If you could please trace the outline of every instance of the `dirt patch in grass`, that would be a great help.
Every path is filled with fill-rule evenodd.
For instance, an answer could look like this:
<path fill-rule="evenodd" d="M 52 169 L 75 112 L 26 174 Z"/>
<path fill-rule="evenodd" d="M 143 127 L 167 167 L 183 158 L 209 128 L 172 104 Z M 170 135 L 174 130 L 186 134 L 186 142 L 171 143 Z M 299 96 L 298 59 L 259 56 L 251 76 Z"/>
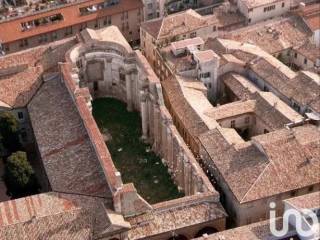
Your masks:
<path fill-rule="evenodd" d="M 124 183 L 133 183 L 142 197 L 152 204 L 185 196 L 179 192 L 177 187 L 172 180 L 166 166 L 162 162 L 160 158 L 151 151 L 151 147 L 143 142 L 141 138 L 142 133 L 140 116 L 138 112 L 128 112 L 126 109 L 126 104 L 111 98 L 101 98 L 93 101 L 93 115 L 103 135 L 109 150 L 112 156 L 113 161 L 117 169 L 121 172 Z"/>

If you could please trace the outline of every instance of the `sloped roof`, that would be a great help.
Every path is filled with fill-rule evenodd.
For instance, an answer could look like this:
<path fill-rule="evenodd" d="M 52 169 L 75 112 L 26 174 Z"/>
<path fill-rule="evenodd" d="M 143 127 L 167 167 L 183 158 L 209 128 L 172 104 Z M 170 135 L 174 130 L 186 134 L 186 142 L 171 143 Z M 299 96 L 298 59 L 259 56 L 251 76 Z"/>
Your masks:
<path fill-rule="evenodd" d="M 41 47 L 23 52 L 18 54 L 13 54 L 0 58 L 0 101 L 4 103 L 11 108 L 15 108 L 24 107 L 30 100 L 40 86 L 42 81 L 41 76 L 43 69 L 41 65 L 37 63 L 41 58 L 46 49 L 45 47 Z"/>
<path fill-rule="evenodd" d="M 63 83 L 59 79 L 56 79 L 45 82 L 29 104 L 28 109 L 37 144 L 51 187 L 55 191 L 82 194 L 86 194 L 105 197 L 110 195 L 110 190 L 98 159 L 76 107 L 68 91 Z"/>
<path fill-rule="evenodd" d="M 284 129 L 266 134 L 253 137 L 251 142 L 241 147 L 232 146 L 226 141 L 221 132 L 217 129 L 213 130 L 208 133 L 201 136 L 200 140 L 202 144 L 206 149 L 212 160 L 212 164 L 217 167 L 221 175 L 239 202 L 245 202 L 263 198 L 281 193 L 286 192 L 315 184 L 320 181 L 320 153 L 319 149 L 320 145 L 320 132 L 318 128 L 312 125 L 305 125 L 290 130 Z"/>
<path fill-rule="evenodd" d="M 160 39 L 165 37 L 174 36 L 192 31 L 208 25 L 209 21 L 207 20 L 192 9 L 189 10 L 170 15 L 167 16 L 160 20 L 158 19 L 149 21 L 142 23 L 141 27 L 147 31 L 156 39 Z"/>
<path fill-rule="evenodd" d="M 104 205 L 104 199 L 70 194 L 62 194 L 54 192 L 50 192 L 0 203 L 1 214 L 0 215 L 0 239 L 6 240 L 15 239 L 45 239 L 56 240 L 60 239 L 69 240 L 91 240 L 92 236 L 99 233 L 110 225 Z M 94 219 L 100 219 L 97 221 Z"/>

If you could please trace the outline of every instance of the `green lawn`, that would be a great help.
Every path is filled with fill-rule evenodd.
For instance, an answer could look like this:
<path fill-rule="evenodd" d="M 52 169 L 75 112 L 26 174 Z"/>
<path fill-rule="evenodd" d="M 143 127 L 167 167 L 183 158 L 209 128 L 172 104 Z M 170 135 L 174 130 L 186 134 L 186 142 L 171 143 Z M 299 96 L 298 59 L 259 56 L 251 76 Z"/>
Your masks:
<path fill-rule="evenodd" d="M 182 197 L 184 193 L 179 193 L 177 187 L 172 180 L 167 170 L 167 167 L 162 164 L 161 159 L 150 150 L 150 146 L 141 141 L 141 120 L 138 112 L 128 112 L 125 104 L 117 100 L 109 98 L 101 98 L 93 101 L 93 115 L 101 131 L 108 139 L 106 142 L 113 159 L 116 168 L 121 172 L 124 183 L 133 183 L 142 197 L 152 204 L 176 198 Z"/>

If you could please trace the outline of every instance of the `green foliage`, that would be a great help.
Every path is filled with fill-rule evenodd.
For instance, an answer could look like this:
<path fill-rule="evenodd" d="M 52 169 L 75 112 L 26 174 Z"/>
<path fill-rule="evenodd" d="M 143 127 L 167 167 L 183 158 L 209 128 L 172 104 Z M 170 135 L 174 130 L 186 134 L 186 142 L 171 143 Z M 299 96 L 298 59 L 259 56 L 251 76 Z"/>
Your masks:
<path fill-rule="evenodd" d="M 10 152 L 14 152 L 20 150 L 21 150 L 21 144 L 20 142 L 18 128 L 19 130 L 19 124 L 15 117 L 11 113 L 7 112 L 1 112 L 0 115 L 0 139 L 1 143 L 5 149 L 6 149 Z"/>
<path fill-rule="evenodd" d="M 20 151 L 18 151 L 9 156 L 6 163 L 4 179 L 7 187 L 9 195 L 15 198 L 17 197 L 21 197 L 33 194 L 38 193 L 39 185 L 36 178 L 34 171 L 27 159 L 27 153 Z"/>
<path fill-rule="evenodd" d="M 152 204 L 184 196 L 184 194 L 179 192 L 170 175 L 166 166 L 162 163 L 160 158 L 151 150 L 151 146 L 144 143 L 141 139 L 142 132 L 141 125 L 141 119 L 138 112 L 128 112 L 125 104 L 115 99 L 108 98 L 94 99 L 93 106 L 93 115 L 102 133 L 108 133 L 110 139 L 106 142 L 116 168 L 122 173 L 122 180 L 126 183 L 134 183 L 138 193 L 150 203 Z"/>

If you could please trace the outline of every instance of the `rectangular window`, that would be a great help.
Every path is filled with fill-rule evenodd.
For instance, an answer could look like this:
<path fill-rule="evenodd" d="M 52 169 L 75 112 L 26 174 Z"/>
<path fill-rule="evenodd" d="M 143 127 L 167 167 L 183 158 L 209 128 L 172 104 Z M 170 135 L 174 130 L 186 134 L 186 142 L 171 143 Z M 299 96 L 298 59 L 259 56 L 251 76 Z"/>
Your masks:
<path fill-rule="evenodd" d="M 294 57 L 297 58 L 297 53 L 296 54 L 295 52 Z"/>
<path fill-rule="evenodd" d="M 53 15 L 36 19 L 26 22 L 22 22 L 21 25 L 22 31 L 24 31 L 37 27 L 41 26 L 45 26 L 49 24 L 51 24 L 64 20 L 63 15 L 59 13 L 54 15 Z"/>
<path fill-rule="evenodd" d="M 190 38 L 193 38 L 197 36 L 197 33 L 196 32 L 192 32 L 190 35 Z"/>
<path fill-rule="evenodd" d="M 272 5 L 264 8 L 264 12 L 268 12 L 274 10 L 275 9 L 275 5 Z"/>
<path fill-rule="evenodd" d="M 282 4 L 282 8 L 284 8 L 285 7 L 285 3 L 283 2 Z"/>
<path fill-rule="evenodd" d="M 104 18 L 104 20 L 103 24 L 106 25 L 111 25 L 111 18 L 112 17 L 108 16 Z"/>
<path fill-rule="evenodd" d="M 95 92 L 96 91 L 98 90 L 98 82 L 94 81 L 96 82 L 93 82 L 93 86 Z"/>
<path fill-rule="evenodd" d="M 23 112 L 18 112 L 18 117 L 19 119 L 23 119 Z"/>
<path fill-rule="evenodd" d="M 211 76 L 210 72 L 205 72 L 207 73 L 202 73 L 200 74 L 200 78 L 209 78 Z"/>
<path fill-rule="evenodd" d="M 306 65 L 308 62 L 307 58 L 304 59 L 304 64 Z"/>
<path fill-rule="evenodd" d="M 235 128 L 235 120 L 232 120 L 231 123 L 231 128 Z"/>
<path fill-rule="evenodd" d="M 22 47 L 28 46 L 28 40 L 27 39 L 23 39 L 22 41 L 21 39 L 19 46 Z"/>

